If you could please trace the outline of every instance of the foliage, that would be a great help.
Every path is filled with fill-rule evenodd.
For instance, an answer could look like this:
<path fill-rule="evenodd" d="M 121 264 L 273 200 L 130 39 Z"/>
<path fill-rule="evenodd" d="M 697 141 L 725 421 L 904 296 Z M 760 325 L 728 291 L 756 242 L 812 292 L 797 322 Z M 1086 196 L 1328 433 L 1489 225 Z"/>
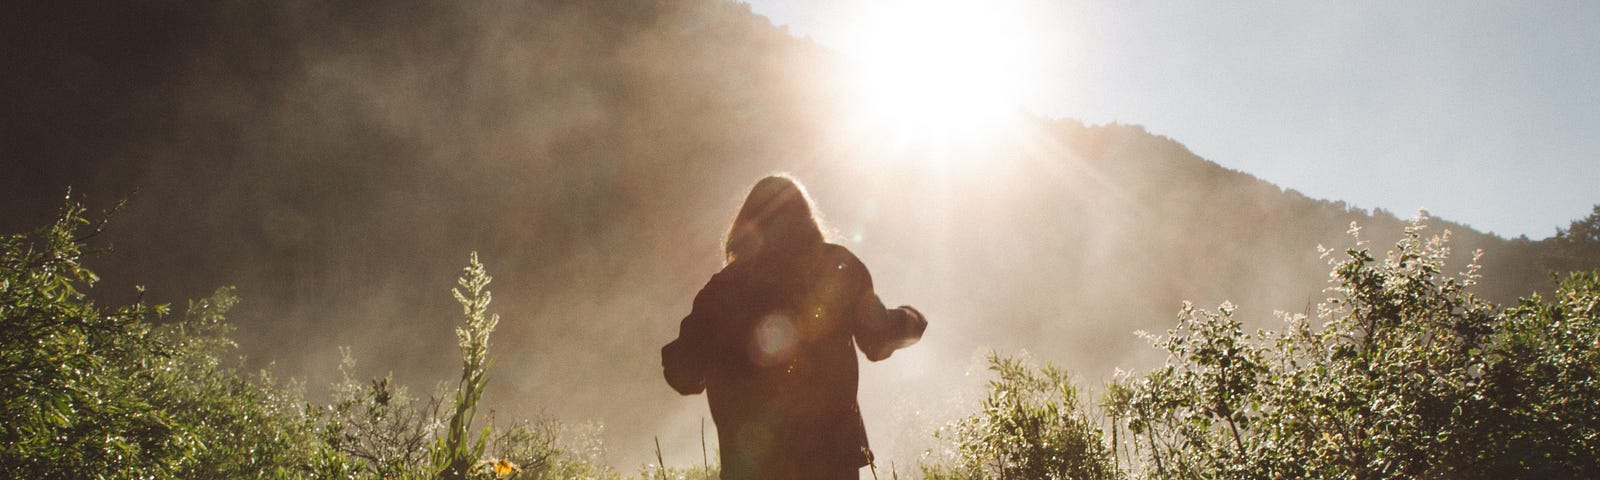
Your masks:
<path fill-rule="evenodd" d="M 949 434 L 957 453 L 954 465 L 923 465 L 928 478 L 1465 478 L 1600 478 L 1600 321 L 1600 271 L 1571 273 L 1549 299 L 1534 295 L 1505 310 L 1479 298 L 1469 291 L 1479 278 L 1475 260 L 1462 274 L 1445 274 L 1449 234 L 1423 238 L 1424 220 L 1418 219 L 1382 259 L 1372 256 L 1353 225 L 1356 246 L 1337 255 L 1324 251 L 1331 267 L 1329 297 L 1311 314 L 1282 314 L 1282 329 L 1247 332 L 1229 303 L 1212 312 L 1185 304 L 1175 327 L 1158 337 L 1145 335 L 1170 356 L 1165 366 L 1140 375 L 1123 375 L 1106 387 L 1100 409 L 1110 421 L 1111 441 L 1102 444 L 1103 432 L 1088 421 L 1098 410 L 1077 404 L 1075 389 L 1051 366 L 1036 370 L 1017 360 L 991 357 L 991 369 L 999 374 L 979 412 L 935 435 Z"/>
<path fill-rule="evenodd" d="M 350 372 L 354 369 L 355 360 L 345 348 L 340 369 L 344 381 L 332 386 L 333 403 L 316 411 L 321 440 L 345 459 L 348 464 L 375 478 L 424 478 L 430 459 L 430 447 L 438 422 L 440 401 L 436 400 L 420 401 L 410 396 L 405 388 L 393 385 L 389 376 L 364 383 L 353 378 Z"/>
<path fill-rule="evenodd" d="M 1144 476 L 1158 478 L 1383 478 L 1406 477 L 1488 478 L 1592 478 L 1600 474 L 1600 422 L 1595 414 L 1600 397 L 1600 325 L 1593 319 L 1600 289 L 1594 273 L 1578 273 L 1564 280 L 1552 305 L 1535 296 L 1503 311 L 1468 292 L 1477 277 L 1475 266 L 1459 276 L 1443 273 L 1449 233 L 1424 240 L 1419 219 L 1381 261 L 1359 243 L 1332 264 L 1330 298 L 1316 309 L 1316 325 L 1304 315 L 1285 315 L 1285 329 L 1245 333 L 1228 304 L 1214 312 L 1185 307 L 1177 325 L 1155 344 L 1170 353 L 1168 365 L 1142 376 L 1125 378 L 1108 387 L 1106 405 L 1115 429 L 1126 428 L 1131 436 L 1120 441 Z"/>
<path fill-rule="evenodd" d="M 1600 205 L 1595 205 L 1590 215 L 1582 219 L 1574 220 L 1567 229 L 1558 229 L 1556 235 L 1542 242 L 1549 245 L 1541 261 L 1547 269 L 1558 272 L 1584 271 L 1600 268 Z"/>
<path fill-rule="evenodd" d="M 924 465 L 922 474 L 927 478 L 950 479 L 1001 478 L 1041 479 L 1048 478 L 1099 479 L 1116 478 L 1111 452 L 1101 429 L 1082 411 L 1077 390 L 1066 372 L 1048 364 L 1037 370 L 1022 360 L 990 354 L 990 369 L 1000 377 L 990 382 L 990 391 L 979 412 L 943 429 L 938 436 L 948 435 L 956 446 L 954 465 Z"/>
<path fill-rule="evenodd" d="M 519 466 L 516 472 L 505 477 L 516 480 L 585 478 L 592 479 L 618 478 L 617 474 L 602 466 L 604 450 L 600 440 L 601 426 L 597 423 L 567 425 L 547 420 L 533 421 L 524 420 L 513 425 L 493 438 L 489 446 L 492 457 Z"/>
<path fill-rule="evenodd" d="M 1475 435 L 1460 444 L 1468 467 L 1487 478 L 1508 478 L 1513 476 L 1587 478 L 1600 477 L 1600 363 L 1600 271 L 1579 272 L 1566 277 L 1548 303 L 1538 296 L 1524 300 L 1504 314 L 1504 324 L 1494 331 L 1493 347 L 1484 351 L 1480 368 L 1482 378 L 1463 414 L 1472 419 Z"/>
<path fill-rule="evenodd" d="M 343 381 L 333 386 L 333 403 L 319 406 L 305 401 L 298 385 L 282 385 L 266 372 L 249 376 L 223 360 L 234 347 L 225 315 L 238 301 L 231 288 L 221 288 L 208 298 L 190 302 L 184 316 L 167 320 L 169 307 L 142 303 L 106 310 L 87 295 L 99 278 L 83 265 L 85 242 L 104 224 L 89 222 L 81 205 L 69 200 L 54 224 L 32 233 L 0 236 L 0 457 L 0 478 L 142 478 L 226 479 L 247 478 L 519 478 L 613 478 L 617 476 L 602 464 L 597 425 L 573 431 L 551 421 L 519 422 L 495 436 L 487 424 L 475 439 L 468 438 L 487 379 L 488 339 L 499 317 L 487 314 L 489 277 L 474 253 L 454 295 L 465 309 L 466 323 L 457 330 L 464 370 L 446 426 L 438 399 L 417 400 L 386 377 L 363 382 L 351 377 L 354 360 L 345 352 Z"/>
<path fill-rule="evenodd" d="M 0 413 L 0 477 L 13 478 L 241 478 L 290 476 L 317 462 L 309 425 L 298 406 L 298 393 L 278 385 L 269 375 L 247 376 L 218 360 L 232 346 L 223 317 L 237 301 L 230 288 L 219 289 L 209 298 L 189 303 L 187 313 L 175 321 L 161 323 L 169 307 L 139 303 L 112 309 L 100 308 L 86 294 L 99 278 L 82 264 L 86 239 L 98 232 L 102 223 L 91 226 L 80 203 L 68 201 L 53 225 L 31 233 L 9 235 L 0 240 Z"/>
<path fill-rule="evenodd" d="M 720 469 L 717 464 L 710 465 L 695 465 L 687 467 L 677 467 L 653 465 L 641 467 L 635 478 L 650 480 L 706 480 L 720 478 Z"/>
<path fill-rule="evenodd" d="M 1600 271 L 1569 274 L 1548 298 L 1535 294 L 1504 310 L 1471 294 L 1478 269 L 1447 275 L 1448 234 L 1424 239 L 1419 220 L 1381 260 L 1361 243 L 1330 258 L 1330 296 L 1309 315 L 1285 315 L 1281 330 L 1246 332 L 1229 303 L 1212 312 L 1185 305 L 1174 328 L 1153 342 L 1171 355 L 1166 366 L 1141 375 L 1121 377 L 1106 388 L 1102 410 L 1080 404 L 1078 388 L 1057 368 L 991 355 L 995 378 L 980 411 L 938 432 L 955 446 L 951 462 L 922 467 L 929 478 L 1393 478 L 1600 478 L 1600 334 Z M 53 224 L 34 232 L 0 238 L 0 478 L 617 478 L 602 462 L 597 425 L 574 428 L 549 421 L 520 421 L 497 432 L 490 421 L 472 435 L 489 367 L 488 340 L 499 318 L 488 313 L 490 278 L 474 253 L 454 293 L 466 320 L 457 331 L 463 369 L 452 403 L 417 399 L 385 377 L 361 382 L 351 377 L 348 354 L 330 405 L 311 405 L 295 384 L 282 385 L 268 373 L 246 374 L 226 358 L 233 347 L 225 314 L 239 301 L 230 287 L 190 303 L 175 319 L 166 305 L 99 306 L 87 294 L 99 278 L 83 264 L 86 240 L 100 230 L 79 204 L 69 201 Z M 715 467 L 668 468 L 652 465 L 638 474 L 650 478 L 710 478 Z M 1109 442 L 1098 420 L 1101 411 L 1112 428 Z M 1589 235 L 1576 224 L 1562 239 Z"/>
<path fill-rule="evenodd" d="M 1180 313 L 1178 326 L 1164 339 L 1157 339 L 1156 346 L 1172 352 L 1172 360 L 1164 367 L 1133 381 L 1111 384 L 1106 393 L 1114 430 L 1126 426 L 1129 432 L 1143 439 L 1143 443 L 1133 445 L 1148 452 L 1158 475 L 1192 477 L 1208 471 L 1235 477 L 1242 474 L 1240 464 L 1261 455 L 1260 445 L 1246 442 L 1241 430 L 1249 432 L 1258 414 L 1246 406 L 1256 405 L 1266 370 L 1263 351 L 1242 333 L 1242 325 L 1233 316 L 1233 307 L 1225 303 L 1215 314 L 1198 310 L 1186 303 Z"/>

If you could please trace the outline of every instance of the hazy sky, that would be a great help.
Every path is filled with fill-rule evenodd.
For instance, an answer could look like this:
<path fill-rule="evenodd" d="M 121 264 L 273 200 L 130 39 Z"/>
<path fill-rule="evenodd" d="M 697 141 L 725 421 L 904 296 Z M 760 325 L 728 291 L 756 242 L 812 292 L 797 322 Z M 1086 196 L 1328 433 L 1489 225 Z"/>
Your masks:
<path fill-rule="evenodd" d="M 1005 0 L 980 3 L 986 8 L 1003 4 L 1019 21 L 1005 33 L 1037 47 L 1017 99 L 1027 111 L 1096 123 L 1134 123 L 1179 141 L 1203 157 L 1314 197 L 1346 201 L 1363 208 L 1384 208 L 1407 218 L 1419 208 L 1502 236 L 1544 238 L 1587 214 L 1600 196 L 1600 2 L 1341 1 L 1337 2 L 1238 1 L 1221 3 L 1176 1 L 1072 2 L 1054 0 Z M 752 8 L 792 32 L 847 52 L 861 24 L 862 7 L 887 3 L 838 0 L 750 0 Z M 989 31 L 946 25 L 950 35 L 994 35 Z M 961 0 L 896 3 L 900 9 Z"/>

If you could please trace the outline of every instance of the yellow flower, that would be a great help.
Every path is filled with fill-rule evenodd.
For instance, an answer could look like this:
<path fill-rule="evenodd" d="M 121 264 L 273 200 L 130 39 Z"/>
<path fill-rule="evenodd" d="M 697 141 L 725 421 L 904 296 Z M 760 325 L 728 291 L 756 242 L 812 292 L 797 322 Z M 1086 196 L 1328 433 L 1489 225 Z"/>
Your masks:
<path fill-rule="evenodd" d="M 500 459 L 493 464 L 493 470 L 496 476 L 504 476 L 520 470 L 520 467 L 509 461 L 504 459 Z"/>

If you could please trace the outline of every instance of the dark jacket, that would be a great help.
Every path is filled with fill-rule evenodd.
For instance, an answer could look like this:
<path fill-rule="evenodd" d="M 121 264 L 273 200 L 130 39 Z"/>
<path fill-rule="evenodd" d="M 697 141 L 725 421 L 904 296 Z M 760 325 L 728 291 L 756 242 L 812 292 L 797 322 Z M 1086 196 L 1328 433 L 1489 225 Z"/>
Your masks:
<path fill-rule="evenodd" d="M 721 446 L 723 479 L 855 478 L 857 470 L 872 459 L 857 402 L 857 347 L 872 361 L 886 359 L 894 350 L 917 342 L 927 325 L 921 314 L 907 306 L 887 311 L 874 293 L 868 269 L 842 245 L 822 244 L 815 248 L 779 259 L 737 260 L 712 277 L 695 298 L 691 313 L 682 320 L 679 337 L 661 349 L 666 382 L 683 395 L 706 392 Z"/>

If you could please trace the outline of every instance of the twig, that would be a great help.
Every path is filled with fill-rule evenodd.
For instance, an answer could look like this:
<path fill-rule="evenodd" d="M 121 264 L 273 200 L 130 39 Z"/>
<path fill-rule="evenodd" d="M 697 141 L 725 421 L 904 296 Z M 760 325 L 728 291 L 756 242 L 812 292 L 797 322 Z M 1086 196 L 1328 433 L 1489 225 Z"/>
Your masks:
<path fill-rule="evenodd" d="M 709 480 L 709 463 L 705 437 L 705 425 L 704 418 L 702 416 L 700 424 L 700 438 L 702 446 L 703 462 L 704 469 L 703 472 L 703 480 Z"/>
<path fill-rule="evenodd" d="M 663 480 L 667 480 L 665 469 L 664 461 L 662 458 L 662 454 L 659 442 L 659 436 L 654 437 L 655 443 L 655 451 L 658 462 L 658 476 Z"/>

